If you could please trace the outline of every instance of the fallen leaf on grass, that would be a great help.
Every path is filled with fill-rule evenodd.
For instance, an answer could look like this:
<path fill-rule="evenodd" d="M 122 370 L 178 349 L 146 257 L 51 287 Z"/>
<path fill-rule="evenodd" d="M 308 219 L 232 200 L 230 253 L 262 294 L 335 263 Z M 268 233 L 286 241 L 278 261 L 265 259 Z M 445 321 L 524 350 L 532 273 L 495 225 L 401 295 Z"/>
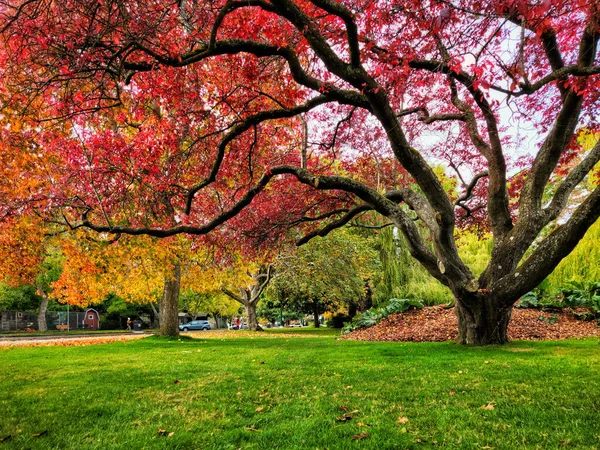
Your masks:
<path fill-rule="evenodd" d="M 171 437 L 175 434 L 174 432 L 170 432 L 166 430 L 162 429 L 159 429 L 157 433 L 161 436 Z"/>
<path fill-rule="evenodd" d="M 495 409 L 493 404 L 491 403 L 486 404 L 488 405 L 483 405 L 482 404 L 481 409 L 488 410 L 493 410 Z"/>
<path fill-rule="evenodd" d="M 403 416 L 398 418 L 396 423 L 399 424 L 405 424 L 409 422 L 409 419 L 405 416 Z"/>
<path fill-rule="evenodd" d="M 259 412 L 263 410 L 264 408 L 264 406 L 260 406 L 256 408 L 255 411 L 255 412 Z"/>
<path fill-rule="evenodd" d="M 252 425 L 248 427 L 244 427 L 246 430 L 251 431 L 258 432 L 261 430 L 254 428 L 254 426 Z"/>
<path fill-rule="evenodd" d="M 363 423 L 364 422 L 358 422 L 358 427 L 370 427 L 371 425 Z"/>
<path fill-rule="evenodd" d="M 180 384 L 180 381 L 178 380 L 174 380 L 174 384 Z"/>
<path fill-rule="evenodd" d="M 455 392 L 452 391 L 450 392 L 449 393 L 450 396 L 455 396 Z"/>
<path fill-rule="evenodd" d="M 12 439 L 12 435 L 8 435 L 0 438 L 0 443 L 6 442 L 7 441 L 11 439 Z"/>
<path fill-rule="evenodd" d="M 48 432 L 49 431 L 45 430 L 39 433 L 32 434 L 32 437 L 40 437 L 44 436 L 48 434 Z"/>
<path fill-rule="evenodd" d="M 339 422 L 346 422 L 352 419 L 352 416 L 350 415 L 342 415 L 344 416 L 340 416 L 336 417 L 336 421 Z"/>
<path fill-rule="evenodd" d="M 360 440 L 371 437 L 364 431 L 363 431 L 359 434 L 357 434 L 353 436 L 353 440 Z"/>
<path fill-rule="evenodd" d="M 336 418 L 336 421 L 341 422 L 346 422 L 352 419 L 352 416 L 358 413 L 359 412 L 358 410 L 348 411 L 348 408 L 341 404 L 340 409 L 345 412 L 345 414 Z"/>

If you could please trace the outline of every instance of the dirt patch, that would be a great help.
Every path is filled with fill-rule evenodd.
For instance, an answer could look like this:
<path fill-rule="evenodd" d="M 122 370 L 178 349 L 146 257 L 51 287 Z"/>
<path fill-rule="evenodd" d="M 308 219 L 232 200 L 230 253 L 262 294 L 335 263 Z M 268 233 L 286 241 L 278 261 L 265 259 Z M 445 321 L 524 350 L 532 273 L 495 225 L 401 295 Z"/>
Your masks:
<path fill-rule="evenodd" d="M 355 331 L 340 338 L 344 339 L 366 341 L 393 341 L 436 342 L 457 339 L 457 319 L 453 308 L 448 309 L 442 306 L 434 306 L 399 314 L 392 315 L 370 328 Z M 509 326 L 508 335 L 510 340 L 555 340 L 596 336 L 600 336 L 599 330 L 596 322 L 584 322 L 576 319 L 572 313 L 568 311 L 551 313 L 530 309 L 524 309 L 514 308 Z"/>

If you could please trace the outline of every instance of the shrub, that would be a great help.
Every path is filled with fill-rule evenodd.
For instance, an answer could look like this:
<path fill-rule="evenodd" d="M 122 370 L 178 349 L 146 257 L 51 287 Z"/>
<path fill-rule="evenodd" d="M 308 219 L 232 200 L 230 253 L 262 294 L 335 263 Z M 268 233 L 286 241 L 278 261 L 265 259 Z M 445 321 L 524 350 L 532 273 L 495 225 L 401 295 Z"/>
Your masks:
<path fill-rule="evenodd" d="M 343 333 L 346 334 L 358 329 L 367 328 L 375 325 L 384 318 L 385 318 L 392 314 L 396 314 L 404 312 L 410 309 L 421 309 L 425 306 L 423 300 L 409 299 L 402 299 L 392 298 L 384 305 L 378 308 L 373 308 L 364 312 L 354 317 L 351 322 L 344 324 Z"/>
<path fill-rule="evenodd" d="M 345 322 L 349 321 L 350 317 L 348 315 L 341 313 L 337 313 L 332 316 L 331 320 L 327 321 L 326 326 L 330 328 L 343 328 Z"/>
<path fill-rule="evenodd" d="M 549 296 L 543 295 L 544 291 L 537 289 L 524 295 L 516 306 L 518 308 L 531 308 L 549 311 L 560 310 L 564 308 L 587 308 L 591 310 L 590 312 L 576 312 L 574 316 L 581 320 L 592 320 L 595 318 L 600 321 L 600 282 L 589 282 L 571 281 L 559 290 L 558 295 Z"/>
<path fill-rule="evenodd" d="M 99 328 L 103 330 L 117 330 L 122 328 L 120 322 L 120 315 L 113 313 L 101 315 L 100 319 Z"/>
<path fill-rule="evenodd" d="M 521 308 L 537 308 L 539 304 L 539 301 L 538 294 L 533 291 L 531 291 L 527 293 L 520 299 L 520 302 L 514 307 Z"/>
<path fill-rule="evenodd" d="M 570 281 L 565 287 L 561 289 L 564 299 L 563 301 L 565 306 L 574 307 L 586 307 L 594 309 L 596 312 L 600 312 L 596 308 L 600 309 L 600 282 L 584 282 Z"/>

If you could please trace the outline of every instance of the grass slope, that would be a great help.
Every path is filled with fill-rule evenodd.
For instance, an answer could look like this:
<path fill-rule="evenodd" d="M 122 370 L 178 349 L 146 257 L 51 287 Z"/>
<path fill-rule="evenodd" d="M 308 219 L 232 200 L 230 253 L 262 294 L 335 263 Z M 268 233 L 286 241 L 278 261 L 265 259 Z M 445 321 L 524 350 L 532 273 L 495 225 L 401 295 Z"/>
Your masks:
<path fill-rule="evenodd" d="M 317 331 L 294 337 L 269 332 L 258 337 L 212 338 L 195 333 L 196 338 L 168 341 L 152 337 L 135 342 L 79 347 L 56 347 L 0 349 L 0 444 L 0 449 L 271 449 L 420 449 L 424 448 L 505 449 L 600 448 L 600 347 L 597 339 L 555 342 L 515 343 L 505 347 L 469 348 L 450 343 L 381 343 L 338 341 Z"/>

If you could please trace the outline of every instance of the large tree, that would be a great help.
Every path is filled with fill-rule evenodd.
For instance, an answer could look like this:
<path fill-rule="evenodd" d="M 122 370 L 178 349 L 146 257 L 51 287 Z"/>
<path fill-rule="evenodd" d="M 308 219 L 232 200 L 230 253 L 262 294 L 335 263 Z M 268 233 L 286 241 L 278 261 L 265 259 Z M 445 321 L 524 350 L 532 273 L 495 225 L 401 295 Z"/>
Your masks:
<path fill-rule="evenodd" d="M 27 207 L 50 216 L 60 207 L 62 222 L 103 232 L 168 236 L 180 233 L 205 234 L 216 229 L 225 237 L 250 235 L 266 240 L 280 223 L 299 227 L 308 237 L 326 232 L 371 209 L 391 220 L 406 237 L 411 255 L 455 294 L 461 342 L 475 344 L 505 343 L 512 304 L 545 278 L 574 247 L 600 215 L 600 187 L 589 191 L 550 234 L 540 233 L 561 215 L 573 192 L 600 160 L 600 142 L 585 153 L 577 143 L 578 130 L 597 128 L 600 20 L 600 6 L 596 0 L 530 1 L 526 0 L 336 1 L 329 0 L 169 1 L 13 0 L 1 4 L 3 94 L 9 111 L 20 111 L 21 129 L 2 127 L 3 144 L 15 152 L 52 152 L 52 176 L 46 191 L 27 192 L 21 202 L 5 202 L 5 214 L 14 214 Z M 456 224 L 483 219 L 493 235 L 493 252 L 486 270 L 477 278 L 458 255 L 455 240 Z M 463 191 L 450 196 L 432 167 L 443 160 L 455 170 Z M 389 161 L 394 163 L 361 171 L 360 161 Z M 526 137 L 517 133 L 524 125 L 534 131 Z M 425 239 L 418 229 L 421 224 L 429 234 Z"/>
<path fill-rule="evenodd" d="M 245 307 L 248 329 L 252 331 L 261 331 L 262 329 L 258 323 L 257 312 L 257 305 L 265 288 L 266 288 L 271 280 L 272 274 L 272 267 L 269 265 L 261 265 L 252 272 L 248 270 L 245 275 L 251 280 L 246 286 L 238 286 L 238 293 L 236 293 L 226 287 L 222 287 L 222 292 L 228 296 L 241 304 Z"/>
<path fill-rule="evenodd" d="M 64 265 L 61 277 L 53 285 L 53 294 L 62 301 L 83 306 L 100 302 L 110 294 L 116 295 L 128 302 L 149 305 L 159 321 L 161 336 L 177 336 L 179 332 L 179 302 L 180 288 L 193 289 L 197 292 L 212 292 L 217 290 L 212 284 L 212 278 L 207 275 L 205 267 L 212 260 L 206 248 L 196 248 L 192 250 L 190 241 L 183 236 L 166 239 L 156 239 L 143 236 L 132 237 L 124 235 L 118 239 L 106 240 L 94 239 L 95 233 L 79 229 L 70 240 L 64 240 L 61 250 L 64 256 Z"/>
<path fill-rule="evenodd" d="M 380 262 L 376 253 L 368 244 L 366 240 L 346 229 L 341 229 L 323 238 L 315 239 L 293 251 L 280 254 L 274 263 L 275 275 L 271 284 L 267 289 L 268 297 L 287 309 L 312 315 L 315 328 L 320 326 L 319 316 L 324 312 L 341 309 L 341 307 L 356 308 L 359 303 L 363 303 L 365 295 L 370 295 L 371 281 L 380 270 Z"/>

